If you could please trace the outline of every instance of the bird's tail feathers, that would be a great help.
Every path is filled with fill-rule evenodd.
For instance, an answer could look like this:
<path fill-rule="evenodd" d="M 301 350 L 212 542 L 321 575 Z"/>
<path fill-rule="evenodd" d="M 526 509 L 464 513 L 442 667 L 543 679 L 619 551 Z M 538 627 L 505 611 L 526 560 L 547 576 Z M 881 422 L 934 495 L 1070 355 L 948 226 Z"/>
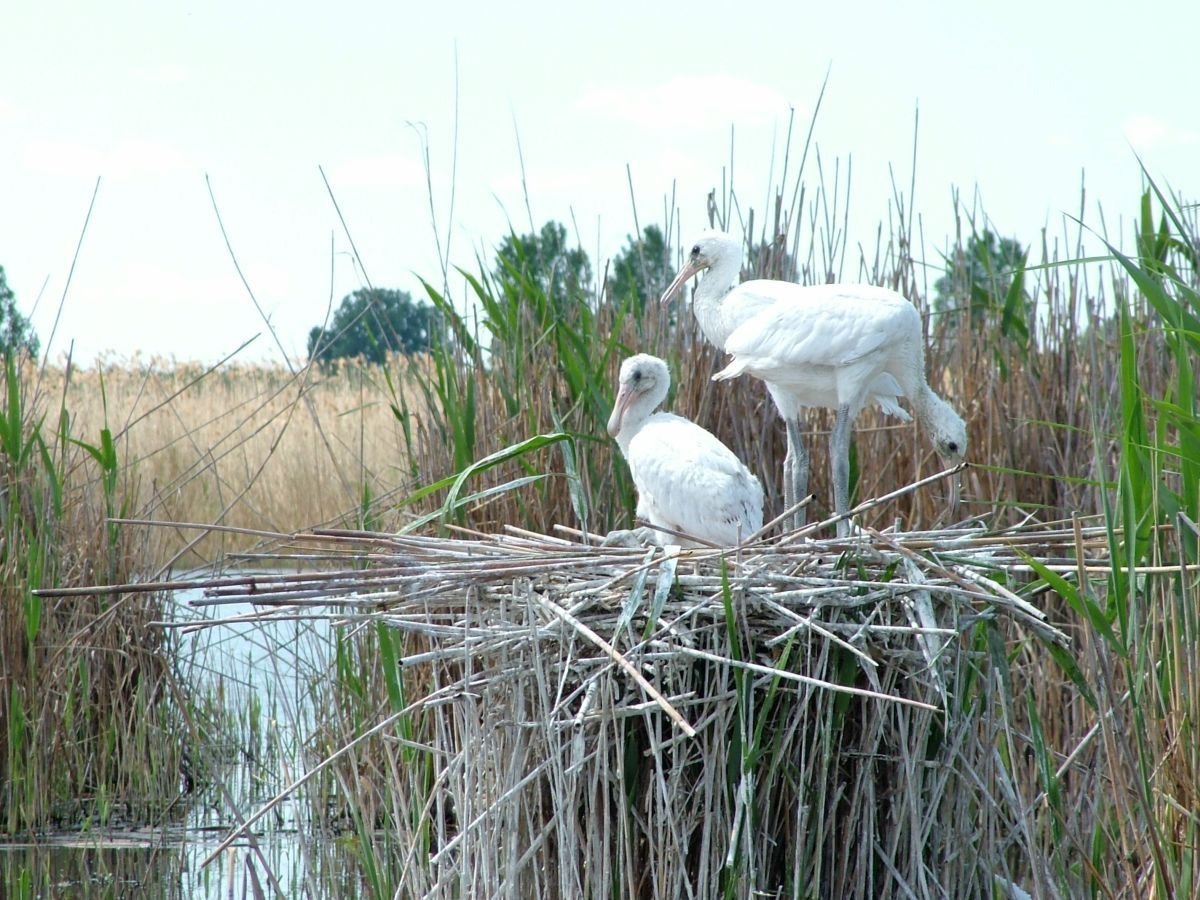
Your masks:
<path fill-rule="evenodd" d="M 712 376 L 712 381 L 719 381 L 728 380 L 739 376 L 748 368 L 748 361 L 733 358 L 725 368 L 719 371 Z"/>

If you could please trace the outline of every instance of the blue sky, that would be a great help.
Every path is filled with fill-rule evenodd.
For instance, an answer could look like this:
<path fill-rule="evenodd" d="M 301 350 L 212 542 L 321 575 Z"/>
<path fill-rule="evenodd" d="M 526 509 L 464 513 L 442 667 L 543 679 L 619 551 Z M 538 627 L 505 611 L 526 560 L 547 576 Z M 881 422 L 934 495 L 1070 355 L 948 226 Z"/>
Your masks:
<path fill-rule="evenodd" d="M 1102 204 L 1111 234 L 1137 210 L 1140 156 L 1153 176 L 1193 200 L 1200 194 L 1200 104 L 1195 95 L 1194 36 L 1200 32 L 1200 2 L 1167 0 L 1134 15 L 1126 3 L 766 3 L 747 13 L 722 5 L 523 3 L 499 14 L 496 4 L 312 3 L 39 3 L 9 0 L 0 35 L 0 266 L 43 340 L 49 339 L 96 177 L 100 192 L 53 339 L 52 357 L 74 342 L 77 361 L 86 365 L 106 351 L 212 361 L 265 329 L 228 256 L 208 194 L 207 176 L 245 275 L 289 355 L 302 356 L 308 330 L 362 281 L 317 168 L 327 173 L 372 283 L 421 293 L 414 273 L 441 281 L 420 138 L 428 142 L 434 210 L 452 264 L 471 268 L 512 226 L 528 230 L 516 137 L 519 133 L 533 219 L 576 226 L 597 271 L 634 230 L 627 165 L 641 223 L 660 222 L 673 189 L 684 240 L 705 225 L 705 198 L 727 169 L 734 129 L 734 189 L 761 216 L 791 107 L 802 132 L 828 70 L 829 84 L 814 134 L 827 173 L 852 163 L 849 210 L 852 240 L 871 244 L 891 196 L 890 165 L 907 195 L 912 170 L 914 113 L 919 109 L 914 207 L 922 222 L 927 256 L 935 263 L 953 228 L 951 194 L 978 195 L 995 230 L 1030 244 L 1064 235 L 1063 212 L 1078 212 L 1081 182 L 1087 185 L 1086 220 L 1097 227 Z M 278 358 L 274 341 L 263 333 L 240 358 Z M 811 158 L 804 175 L 811 188 L 818 174 Z M 853 247 L 844 274 L 856 277 Z"/>

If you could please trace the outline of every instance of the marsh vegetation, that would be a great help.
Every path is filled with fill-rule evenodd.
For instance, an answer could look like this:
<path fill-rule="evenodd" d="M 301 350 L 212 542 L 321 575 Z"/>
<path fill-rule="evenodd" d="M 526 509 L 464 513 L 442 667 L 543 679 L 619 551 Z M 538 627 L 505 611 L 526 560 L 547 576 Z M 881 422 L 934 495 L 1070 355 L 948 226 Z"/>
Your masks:
<path fill-rule="evenodd" d="M 7 358 L 1 435 L 0 828 L 6 835 L 130 825 L 162 829 L 183 823 L 195 790 L 217 781 L 229 744 L 273 762 L 262 770 L 279 792 L 306 766 L 320 770 L 296 795 L 306 833 L 335 836 L 350 849 L 356 889 L 373 896 L 468 896 L 477 885 L 566 897 L 575 883 L 589 896 L 736 896 L 749 885 L 783 896 L 979 896 L 1009 896 L 1188 897 L 1200 889 L 1200 675 L 1200 398 L 1200 232 L 1195 208 L 1149 184 L 1132 234 L 1112 235 L 1106 260 L 1083 260 L 1083 227 L 1040 235 L 1029 256 L 996 267 L 952 266 L 936 293 L 902 202 L 871 255 L 846 265 L 835 186 L 794 193 L 786 172 L 767 217 L 743 209 L 732 194 L 711 200 L 713 224 L 748 235 L 747 276 L 873 281 L 911 296 L 927 321 L 930 381 L 961 410 L 971 433 L 961 512 L 950 522 L 936 482 L 860 514 L 868 530 L 932 534 L 890 569 L 841 546 L 821 551 L 822 575 L 856 596 L 914 566 L 927 573 L 936 622 L 954 635 L 936 664 L 922 655 L 921 628 L 889 606 L 875 623 L 909 629 L 910 645 L 871 645 L 884 672 L 871 689 L 940 705 L 943 715 L 796 685 L 785 672 L 851 687 L 867 677 L 861 658 L 822 642 L 763 644 L 787 628 L 745 600 L 755 587 L 741 560 L 707 559 L 680 591 L 624 580 L 604 639 L 621 654 L 665 653 L 657 619 L 674 608 L 704 662 L 658 659 L 664 687 L 706 702 L 702 740 L 689 746 L 669 726 L 645 699 L 613 666 L 563 643 L 535 667 L 511 645 L 455 643 L 428 622 L 470 630 L 472 618 L 546 628 L 509 578 L 494 620 L 473 606 L 439 607 L 421 627 L 399 625 L 381 593 L 375 620 L 345 593 L 312 615 L 331 624 L 303 679 L 316 719 L 257 712 L 188 674 L 167 590 L 43 594 L 39 590 L 159 581 L 218 559 L 224 573 L 304 570 L 326 589 L 331 570 L 369 572 L 388 562 L 427 566 L 439 551 L 372 542 L 371 534 L 408 534 L 449 547 L 515 527 L 546 538 L 540 553 L 566 552 L 552 543 L 631 524 L 633 497 L 626 470 L 604 430 L 621 358 L 645 349 L 668 359 L 678 376 L 670 408 L 707 426 L 765 479 L 768 519 L 779 513 L 784 434 L 760 384 L 709 382 L 723 363 L 687 317 L 656 306 L 651 273 L 580 296 L 559 286 L 555 267 L 514 250 L 501 266 L 482 261 L 426 289 L 447 330 L 427 353 L 332 367 L 191 366 L 153 359 L 52 366 Z M 852 479 L 858 500 L 884 495 L 937 471 L 932 449 L 916 431 L 865 412 L 856 431 Z M 608 667 L 587 708 L 615 710 L 578 746 L 555 731 L 548 672 L 573 685 L 581 663 Z M 579 804 L 511 807 L 507 871 L 489 868 L 458 849 L 480 839 L 471 829 L 500 815 L 516 781 Z M 965 609 L 939 574 L 948 563 L 977 566 L 1013 597 L 1040 610 L 1058 639 L 988 602 Z M 654 834 L 682 860 L 676 883 L 642 878 Z M 803 614 L 828 632 L 863 625 L 842 605 L 808 604 Z M 985 827 L 992 859 L 956 858 L 949 818 L 961 834 Z M 963 210 L 961 237 L 948 259 L 978 258 L 987 233 Z M 4 874 L 9 895 L 34 896 L 50 873 L 16 866 Z M 473 701 L 511 687 L 532 702 L 516 719 Z M 315 526 L 354 534 L 354 553 L 293 537 Z M 819 438 L 811 486 L 819 519 L 830 491 Z M 761 854 L 752 829 L 791 821 L 771 838 L 796 844 Z M 313 897 L 345 888 L 321 887 L 316 862 L 297 883 Z M 667 249 L 689 239 L 669 220 L 660 231 Z M 562 877 L 602 851 L 607 869 Z M 284 603 L 296 602 L 296 582 L 268 582 Z M 852 825 L 871 821 L 871 842 L 851 842 Z M 685 798 L 696 804 L 687 823 L 669 815 Z M 828 867 L 849 846 L 858 869 Z"/>

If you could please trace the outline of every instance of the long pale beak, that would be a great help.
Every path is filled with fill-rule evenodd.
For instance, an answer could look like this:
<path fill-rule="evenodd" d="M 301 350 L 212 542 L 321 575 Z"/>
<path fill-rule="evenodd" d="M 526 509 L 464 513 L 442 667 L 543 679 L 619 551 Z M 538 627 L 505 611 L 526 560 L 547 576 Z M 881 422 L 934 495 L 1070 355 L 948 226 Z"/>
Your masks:
<path fill-rule="evenodd" d="M 949 490 L 947 500 L 947 511 L 952 517 L 957 515 L 960 502 L 961 479 L 967 467 L 960 458 L 952 461 L 942 460 L 943 466 L 953 466 L 957 469 L 949 476 Z"/>
<path fill-rule="evenodd" d="M 659 302 L 663 305 L 668 304 L 681 287 L 692 277 L 705 267 L 693 261 L 688 261 L 662 295 Z"/>
<path fill-rule="evenodd" d="M 614 437 L 620 432 L 623 418 L 635 395 L 635 391 L 622 384 L 615 401 L 614 407 L 607 424 L 608 435 Z"/>

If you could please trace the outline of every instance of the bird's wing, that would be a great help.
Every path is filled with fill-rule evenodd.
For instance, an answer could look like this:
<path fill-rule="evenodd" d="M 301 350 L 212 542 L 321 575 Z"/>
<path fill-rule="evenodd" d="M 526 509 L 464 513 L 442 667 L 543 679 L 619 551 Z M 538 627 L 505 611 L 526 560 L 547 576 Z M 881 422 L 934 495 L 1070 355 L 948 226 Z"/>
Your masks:
<path fill-rule="evenodd" d="M 639 512 L 653 523 L 667 526 L 724 546 L 730 546 L 761 528 L 763 495 L 761 484 L 729 449 L 710 433 L 686 419 L 670 414 L 661 413 L 651 417 L 630 443 L 628 457 L 631 473 L 639 493 Z"/>
<path fill-rule="evenodd" d="M 903 319 L 915 312 L 910 303 L 901 296 L 885 289 L 856 285 L 830 285 L 806 287 L 783 282 L 753 281 L 742 284 L 736 291 L 745 296 L 743 309 L 758 311 L 744 319 L 731 333 L 725 344 L 726 351 L 738 357 L 769 359 L 782 366 L 802 365 L 839 367 L 851 364 L 883 347 L 905 323 Z M 763 303 L 763 296 L 775 296 L 775 303 Z"/>

